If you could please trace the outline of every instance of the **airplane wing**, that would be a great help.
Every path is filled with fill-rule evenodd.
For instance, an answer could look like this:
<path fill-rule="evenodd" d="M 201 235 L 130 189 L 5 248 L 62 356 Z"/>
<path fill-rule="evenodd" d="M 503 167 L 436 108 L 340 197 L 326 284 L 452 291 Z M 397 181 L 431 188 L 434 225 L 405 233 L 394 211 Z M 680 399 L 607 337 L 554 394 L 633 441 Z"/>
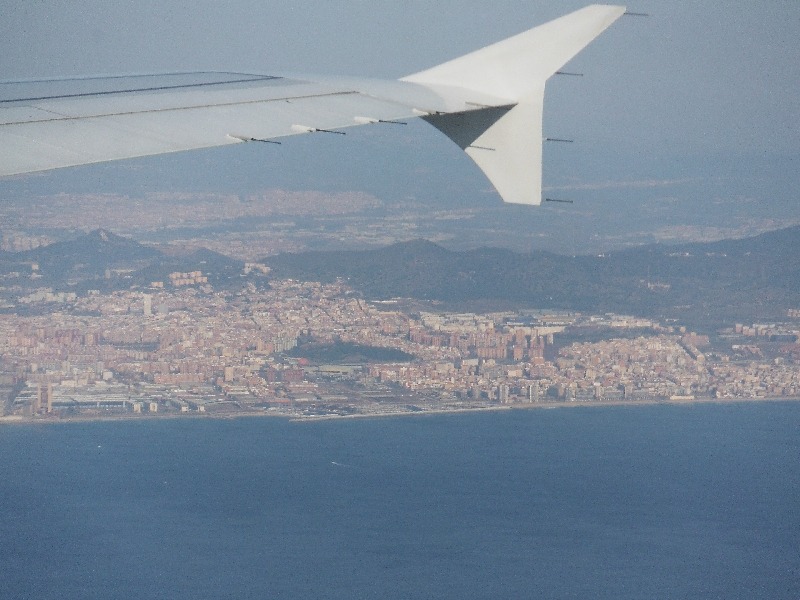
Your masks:
<path fill-rule="evenodd" d="M 542 111 L 545 81 L 626 11 L 622 6 L 593 5 L 452 61 L 396 81 L 336 78 L 293 78 L 229 72 L 182 73 L 0 82 L 0 176 L 11 175 L 113 160 L 247 142 L 278 142 L 284 135 L 341 133 L 348 127 L 421 117 L 451 138 L 478 164 L 506 202 L 538 205 L 541 201 Z"/>

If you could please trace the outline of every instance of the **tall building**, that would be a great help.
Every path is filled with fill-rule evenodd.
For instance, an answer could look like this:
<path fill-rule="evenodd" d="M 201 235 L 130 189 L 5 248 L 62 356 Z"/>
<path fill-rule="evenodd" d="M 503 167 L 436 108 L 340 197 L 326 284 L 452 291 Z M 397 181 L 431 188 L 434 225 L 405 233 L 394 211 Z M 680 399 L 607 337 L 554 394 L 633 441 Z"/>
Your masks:
<path fill-rule="evenodd" d="M 506 384 L 501 384 L 498 391 L 498 395 L 500 403 L 505 404 L 509 403 L 509 386 Z"/>
<path fill-rule="evenodd" d="M 528 400 L 533 403 L 538 403 L 540 400 L 540 391 L 539 384 L 540 383 L 536 382 L 528 386 Z"/>
<path fill-rule="evenodd" d="M 143 312 L 144 316 L 152 316 L 152 296 L 148 294 L 143 294 Z"/>

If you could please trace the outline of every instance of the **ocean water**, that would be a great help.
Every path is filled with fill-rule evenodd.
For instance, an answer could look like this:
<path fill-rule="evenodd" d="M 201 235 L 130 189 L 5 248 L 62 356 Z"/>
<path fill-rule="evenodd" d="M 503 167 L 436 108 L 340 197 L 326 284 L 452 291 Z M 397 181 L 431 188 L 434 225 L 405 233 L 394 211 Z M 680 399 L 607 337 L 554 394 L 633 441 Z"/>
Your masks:
<path fill-rule="evenodd" d="M 0 427 L 0 599 L 248 599 L 252 598 L 397 599 L 429 598 L 800 599 L 800 402 L 716 405 L 574 408 L 301 423 L 265 418 L 230 420 L 155 420 Z"/>

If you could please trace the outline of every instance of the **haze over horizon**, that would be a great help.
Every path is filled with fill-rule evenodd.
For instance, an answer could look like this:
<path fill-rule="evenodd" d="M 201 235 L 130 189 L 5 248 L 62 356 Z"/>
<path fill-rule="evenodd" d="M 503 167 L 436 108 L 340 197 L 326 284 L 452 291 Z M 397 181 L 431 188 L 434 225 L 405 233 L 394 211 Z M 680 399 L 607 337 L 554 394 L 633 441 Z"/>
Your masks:
<path fill-rule="evenodd" d="M 504 205 L 471 161 L 448 140 L 423 123 L 413 122 L 407 127 L 362 127 L 332 139 L 316 136 L 293 138 L 277 149 L 245 146 L 131 160 L 0 180 L 0 202 L 59 193 L 129 195 L 132 199 L 163 191 L 214 191 L 242 195 L 273 189 L 371 193 L 387 207 L 403 205 L 422 214 L 439 209 L 466 209 L 478 219 L 498 224 L 486 242 L 521 249 L 539 247 L 578 252 L 658 240 L 673 241 L 741 236 L 800 223 L 797 198 L 800 137 L 800 99 L 795 88 L 800 76 L 800 4 L 776 0 L 765 3 L 726 2 L 713 5 L 687 0 L 666 4 L 641 0 L 628 4 L 629 11 L 650 13 L 650 18 L 624 17 L 567 65 L 585 76 L 554 78 L 548 85 L 545 107 L 545 134 L 577 140 L 574 144 L 545 146 L 544 181 L 547 195 L 575 200 L 575 204 L 530 208 Z M 205 0 L 190 6 L 178 1 L 106 3 L 90 0 L 76 2 L 2 3 L 0 30 L 0 79 L 116 73 L 219 69 L 274 73 L 313 72 L 394 78 L 437 64 L 584 6 L 586 1 L 546 1 L 368 3 L 353 1 L 332 4 L 237 1 L 223 5 Z"/>

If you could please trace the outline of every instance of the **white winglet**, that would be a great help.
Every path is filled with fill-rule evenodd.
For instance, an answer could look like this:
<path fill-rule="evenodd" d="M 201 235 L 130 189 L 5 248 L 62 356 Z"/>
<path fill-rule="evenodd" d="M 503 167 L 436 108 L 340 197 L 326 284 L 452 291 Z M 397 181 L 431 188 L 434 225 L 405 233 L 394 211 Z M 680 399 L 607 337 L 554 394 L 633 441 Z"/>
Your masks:
<path fill-rule="evenodd" d="M 625 12 L 624 6 L 592 5 L 515 36 L 424 71 L 408 76 L 402 80 L 437 89 L 448 87 L 459 88 L 508 99 L 508 106 L 483 108 L 454 114 L 422 116 L 456 142 L 479 166 L 506 202 L 535 205 L 541 204 L 542 118 L 545 84 L 548 79 Z"/>

